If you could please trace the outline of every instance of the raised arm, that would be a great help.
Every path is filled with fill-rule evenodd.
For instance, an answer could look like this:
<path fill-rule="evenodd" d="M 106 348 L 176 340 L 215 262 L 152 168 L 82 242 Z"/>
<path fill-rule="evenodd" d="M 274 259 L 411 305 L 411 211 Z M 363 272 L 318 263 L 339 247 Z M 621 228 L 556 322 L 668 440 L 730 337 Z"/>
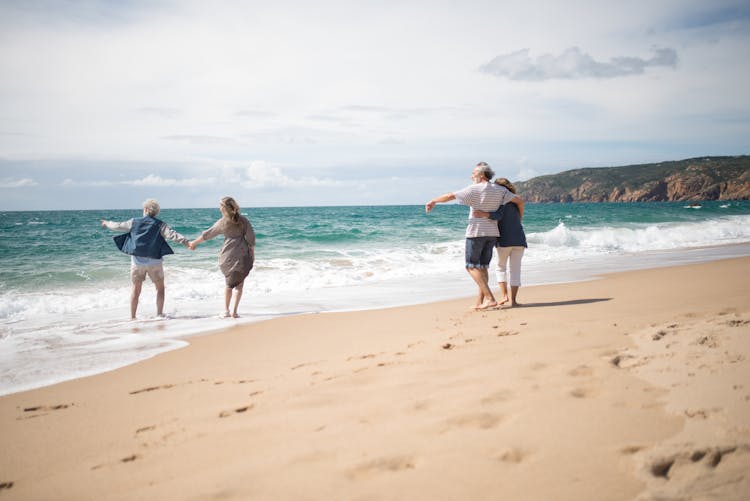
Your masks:
<path fill-rule="evenodd" d="M 190 242 L 189 242 L 188 246 L 191 250 L 195 250 L 195 247 L 200 244 L 214 238 L 222 233 L 223 225 L 222 219 L 220 219 L 207 230 L 202 233 L 198 238 Z"/>
<path fill-rule="evenodd" d="M 425 205 L 425 210 L 428 214 L 434 207 L 438 203 L 443 203 L 451 201 L 456 198 L 454 193 L 447 193 L 431 200 Z"/>
<path fill-rule="evenodd" d="M 161 235 L 165 240 L 169 240 L 176 241 L 187 247 L 190 247 L 188 239 L 174 230 L 166 224 L 162 224 L 160 231 Z"/>
<path fill-rule="evenodd" d="M 115 231 L 127 232 L 131 230 L 133 220 L 131 219 L 127 221 L 121 222 L 117 222 L 105 220 L 101 219 L 101 226 L 109 229 Z"/>

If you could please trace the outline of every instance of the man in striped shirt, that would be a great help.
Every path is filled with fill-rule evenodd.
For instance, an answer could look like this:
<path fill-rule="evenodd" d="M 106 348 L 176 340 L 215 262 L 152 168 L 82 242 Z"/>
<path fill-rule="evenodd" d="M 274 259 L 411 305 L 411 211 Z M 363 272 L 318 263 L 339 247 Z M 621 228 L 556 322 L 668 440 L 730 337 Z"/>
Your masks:
<path fill-rule="evenodd" d="M 520 209 L 523 205 L 522 199 L 503 187 L 490 182 L 495 173 L 486 162 L 478 162 L 472 173 L 472 179 L 474 183 L 458 191 L 444 194 L 429 201 L 425 206 L 426 212 L 430 212 L 436 204 L 456 200 L 461 204 L 471 207 L 468 224 L 465 235 L 466 239 L 465 253 L 466 261 L 466 269 L 479 288 L 478 298 L 474 310 L 481 310 L 498 306 L 498 304 L 489 286 L 488 268 L 492 257 L 494 246 L 499 235 L 498 226 L 495 221 L 483 218 L 474 217 L 473 209 L 488 212 L 493 212 L 506 203 L 517 203 Z"/>

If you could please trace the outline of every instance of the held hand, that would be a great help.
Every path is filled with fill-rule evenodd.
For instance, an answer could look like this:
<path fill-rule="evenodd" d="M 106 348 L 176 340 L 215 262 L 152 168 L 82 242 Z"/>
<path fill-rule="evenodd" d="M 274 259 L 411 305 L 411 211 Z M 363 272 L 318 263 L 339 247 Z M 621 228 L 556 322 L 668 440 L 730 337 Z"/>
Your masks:
<path fill-rule="evenodd" d="M 192 241 L 188 243 L 188 248 L 192 251 L 194 251 L 196 247 L 195 241 Z"/>
<path fill-rule="evenodd" d="M 106 221 L 102 219 L 103 220 L 99 220 L 101 221 L 101 225 L 102 227 L 106 227 Z"/>
<path fill-rule="evenodd" d="M 431 201 L 426 204 L 425 205 L 425 212 L 428 213 L 433 209 L 436 204 L 434 201 Z"/>

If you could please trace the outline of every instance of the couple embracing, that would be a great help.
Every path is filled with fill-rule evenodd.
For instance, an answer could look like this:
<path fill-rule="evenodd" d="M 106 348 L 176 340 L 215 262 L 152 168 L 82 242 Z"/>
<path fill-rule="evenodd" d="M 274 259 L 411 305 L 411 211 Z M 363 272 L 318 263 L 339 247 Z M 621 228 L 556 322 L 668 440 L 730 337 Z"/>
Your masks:
<path fill-rule="evenodd" d="M 501 303 L 508 302 L 506 279 L 506 263 L 510 261 L 511 306 L 517 306 L 516 297 L 520 282 L 520 263 L 526 243 L 522 227 L 520 223 L 523 216 L 524 204 L 523 200 L 515 194 L 515 187 L 506 179 L 500 178 L 494 183 L 490 182 L 495 173 L 486 162 L 478 162 L 472 173 L 473 184 L 458 191 L 444 194 L 429 201 L 424 207 L 428 214 L 436 204 L 456 200 L 459 204 L 471 206 L 467 229 L 465 254 L 467 271 L 478 286 L 479 291 L 474 310 L 483 310 L 499 306 L 490 288 L 488 270 L 494 248 L 498 245 L 498 279 L 503 297 Z M 503 228 L 501 237 L 499 226 Z"/>

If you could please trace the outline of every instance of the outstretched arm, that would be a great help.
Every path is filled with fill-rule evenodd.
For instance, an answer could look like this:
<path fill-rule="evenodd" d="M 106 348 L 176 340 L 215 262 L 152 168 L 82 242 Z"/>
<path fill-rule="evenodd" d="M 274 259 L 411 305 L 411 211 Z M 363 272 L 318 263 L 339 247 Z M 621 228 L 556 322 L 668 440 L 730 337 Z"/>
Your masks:
<path fill-rule="evenodd" d="M 188 244 L 188 246 L 191 250 L 195 250 L 195 249 L 198 245 L 206 241 L 205 240 L 202 236 L 199 236 L 198 238 L 192 241 Z"/>
<path fill-rule="evenodd" d="M 203 232 L 199 237 L 188 244 L 188 247 L 193 251 L 197 245 L 207 241 L 214 238 L 223 232 L 223 219 L 219 219 L 219 220 L 207 230 Z"/>
<path fill-rule="evenodd" d="M 438 203 L 443 203 L 454 200 L 456 198 L 454 193 L 447 193 L 438 197 L 434 198 L 425 205 L 425 210 L 428 214 L 434 207 Z"/>
<path fill-rule="evenodd" d="M 162 224 L 160 231 L 161 235 L 165 240 L 169 240 L 176 241 L 189 248 L 189 240 L 185 237 L 174 230 L 166 224 Z"/>
<path fill-rule="evenodd" d="M 132 226 L 132 219 L 124 222 L 117 222 L 105 220 L 101 219 L 101 226 L 109 229 L 113 231 L 118 231 L 127 232 L 131 230 Z"/>

